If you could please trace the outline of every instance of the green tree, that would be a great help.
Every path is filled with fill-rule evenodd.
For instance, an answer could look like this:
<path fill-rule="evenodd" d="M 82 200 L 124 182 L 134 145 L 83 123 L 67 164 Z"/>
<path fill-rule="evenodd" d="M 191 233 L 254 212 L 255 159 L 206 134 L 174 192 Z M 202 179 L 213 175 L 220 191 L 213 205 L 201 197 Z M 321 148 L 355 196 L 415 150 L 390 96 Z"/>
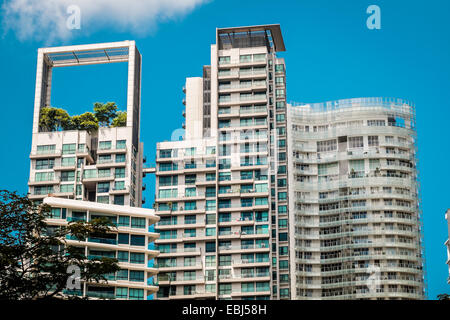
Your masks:
<path fill-rule="evenodd" d="M 40 116 L 39 125 L 42 130 L 49 131 L 67 130 L 70 126 L 70 117 L 66 110 L 60 108 L 48 107 L 43 107 L 40 112 Z"/>
<path fill-rule="evenodd" d="M 85 113 L 71 117 L 71 121 L 70 128 L 73 130 L 77 129 L 78 130 L 86 130 L 90 132 L 98 130 L 99 127 L 98 120 L 95 115 L 91 112 L 85 112 Z"/>
<path fill-rule="evenodd" d="M 102 103 L 97 102 L 95 103 L 94 104 L 94 114 L 98 120 L 99 124 L 102 126 L 109 126 L 112 120 L 116 117 L 117 111 L 117 107 L 115 103 L 116 102 L 112 102 Z"/>
<path fill-rule="evenodd" d="M 107 219 L 95 219 L 90 222 L 72 222 L 66 225 L 52 228 L 46 224 L 45 220 L 50 211 L 50 207 L 46 205 L 37 205 L 27 198 L 6 190 L 0 190 L 0 299 L 44 299 L 64 297 L 63 293 L 70 275 L 68 271 L 69 266 L 75 266 L 80 269 L 80 282 L 102 282 L 107 281 L 104 275 L 113 273 L 119 270 L 117 260 L 112 258 L 92 259 L 87 259 L 84 253 L 66 242 L 66 236 L 71 235 L 80 240 L 84 240 L 92 234 L 101 235 L 113 231 L 114 227 Z M 71 299 L 76 296 L 65 294 Z"/>
<path fill-rule="evenodd" d="M 111 127 L 122 127 L 126 126 L 127 120 L 127 112 L 118 111 L 117 114 L 117 116 L 113 119 Z"/>
<path fill-rule="evenodd" d="M 437 296 L 438 300 L 450 300 L 450 295 L 448 294 L 438 294 Z"/>

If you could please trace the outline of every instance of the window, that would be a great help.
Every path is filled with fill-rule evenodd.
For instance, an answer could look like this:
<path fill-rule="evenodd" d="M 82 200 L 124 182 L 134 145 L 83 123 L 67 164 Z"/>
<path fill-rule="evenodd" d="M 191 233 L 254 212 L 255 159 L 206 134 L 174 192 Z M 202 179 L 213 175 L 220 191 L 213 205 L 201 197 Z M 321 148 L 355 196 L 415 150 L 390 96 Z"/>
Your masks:
<path fill-rule="evenodd" d="M 127 233 L 119 233 L 118 236 L 118 244 L 129 244 L 129 234 Z"/>
<path fill-rule="evenodd" d="M 131 228 L 134 228 L 145 229 L 146 225 L 146 220 L 145 218 L 133 217 L 131 219 Z"/>
<path fill-rule="evenodd" d="M 230 295 L 231 293 L 231 284 L 227 283 L 222 283 L 224 284 L 219 284 L 219 295 Z"/>
<path fill-rule="evenodd" d="M 216 261 L 216 256 L 212 255 L 214 256 L 205 256 L 205 263 L 206 267 L 215 267 Z"/>
<path fill-rule="evenodd" d="M 248 55 L 240 55 L 240 63 L 247 63 L 252 61 L 252 57 L 249 53 Z"/>
<path fill-rule="evenodd" d="M 120 269 L 117 273 L 117 280 L 128 280 L 128 269 Z"/>
<path fill-rule="evenodd" d="M 54 159 L 39 159 L 41 160 L 36 160 L 36 164 L 35 168 L 36 170 L 47 169 L 52 169 L 54 166 Z"/>
<path fill-rule="evenodd" d="M 121 227 L 129 227 L 130 225 L 130 217 L 128 216 L 119 216 L 119 221 L 118 226 Z"/>
<path fill-rule="evenodd" d="M 206 190 L 206 194 L 205 192 L 206 197 L 215 197 L 216 195 L 216 188 L 214 187 L 207 187 Z"/>
<path fill-rule="evenodd" d="M 54 172 L 36 172 L 35 175 L 35 180 L 36 182 L 43 181 L 49 181 L 54 180 Z"/>
<path fill-rule="evenodd" d="M 126 157 L 125 154 L 116 154 L 115 158 L 115 162 L 118 163 L 122 163 L 126 161 Z"/>
<path fill-rule="evenodd" d="M 109 192 L 110 187 L 110 183 L 108 182 L 104 182 L 106 183 L 98 183 L 97 186 L 97 192 L 100 193 L 105 193 Z"/>
<path fill-rule="evenodd" d="M 124 195 L 118 195 L 114 196 L 114 204 L 117 205 L 124 205 Z"/>
<path fill-rule="evenodd" d="M 72 184 L 62 184 L 60 187 L 60 192 L 63 193 L 73 193 L 74 191 L 74 185 Z"/>
<path fill-rule="evenodd" d="M 275 72 L 283 72 L 284 70 L 284 65 L 282 64 L 276 64 L 275 67 Z"/>
<path fill-rule="evenodd" d="M 143 300 L 144 298 L 144 290 L 142 289 L 138 289 L 130 288 L 129 291 L 129 299 L 132 300 Z M 130 282 L 131 280 L 131 274 L 130 276 Z"/>
<path fill-rule="evenodd" d="M 63 182 L 74 181 L 75 179 L 75 171 L 62 171 L 61 174 L 61 181 Z"/>
<path fill-rule="evenodd" d="M 369 147 L 374 146 L 379 146 L 379 143 L 378 136 L 368 136 L 368 143 Z"/>
<path fill-rule="evenodd" d="M 131 252 L 130 255 L 130 263 L 135 264 L 144 264 L 145 262 L 145 257 L 144 253 L 137 253 Z"/>
<path fill-rule="evenodd" d="M 75 154 L 76 150 L 76 144 L 63 144 L 62 149 L 62 153 L 63 155 L 68 154 Z"/>
<path fill-rule="evenodd" d="M 116 298 L 121 299 L 127 299 L 128 297 L 128 288 L 124 287 L 116 287 L 116 295 L 115 293 Z M 128 278 L 128 275 L 127 276 Z"/>
<path fill-rule="evenodd" d="M 185 210 L 195 210 L 197 209 L 196 205 L 196 201 L 186 201 L 185 204 Z"/>
<path fill-rule="evenodd" d="M 212 211 L 216 210 L 216 201 L 214 200 L 206 200 L 206 211 Z"/>
<path fill-rule="evenodd" d="M 116 168 L 115 171 L 115 178 L 125 178 L 125 168 Z"/>
<path fill-rule="evenodd" d="M 255 283 L 253 282 L 249 282 L 251 283 L 241 283 L 241 292 L 254 292 L 255 290 Z"/>
<path fill-rule="evenodd" d="M 220 65 L 225 64 L 229 64 L 230 62 L 230 58 L 232 57 L 228 56 L 223 56 L 219 57 L 219 63 Z"/>
<path fill-rule="evenodd" d="M 56 145 L 38 145 L 37 148 L 37 154 L 51 154 L 55 153 L 55 151 Z"/>
<path fill-rule="evenodd" d="M 63 157 L 61 160 L 61 166 L 64 167 L 75 166 L 76 160 L 76 158 L 74 157 Z"/>
<path fill-rule="evenodd" d="M 99 144 L 99 149 L 102 150 L 107 150 L 111 149 L 112 145 L 111 141 L 100 141 Z"/>
<path fill-rule="evenodd" d="M 349 148 L 363 148 L 363 137 L 361 136 L 357 137 L 350 137 L 348 138 Z"/>
<path fill-rule="evenodd" d="M 214 228 L 206 228 L 206 236 L 215 236 L 216 234 L 216 228 L 212 227 Z"/>
<path fill-rule="evenodd" d="M 131 235 L 131 238 L 130 245 L 139 246 L 145 246 L 145 236 L 139 235 Z"/>
<path fill-rule="evenodd" d="M 100 203 L 109 204 L 109 196 L 97 196 L 97 202 Z"/>
<path fill-rule="evenodd" d="M 207 253 L 211 253 L 216 252 L 216 246 L 215 242 L 206 242 L 205 245 L 205 250 Z"/>
<path fill-rule="evenodd" d="M 337 150 L 337 143 L 336 139 L 331 139 L 333 140 L 322 141 L 318 141 L 317 144 L 317 152 L 326 152 L 333 151 Z"/>
<path fill-rule="evenodd" d="M 116 149 L 126 149 L 126 140 L 117 140 L 116 143 Z"/>

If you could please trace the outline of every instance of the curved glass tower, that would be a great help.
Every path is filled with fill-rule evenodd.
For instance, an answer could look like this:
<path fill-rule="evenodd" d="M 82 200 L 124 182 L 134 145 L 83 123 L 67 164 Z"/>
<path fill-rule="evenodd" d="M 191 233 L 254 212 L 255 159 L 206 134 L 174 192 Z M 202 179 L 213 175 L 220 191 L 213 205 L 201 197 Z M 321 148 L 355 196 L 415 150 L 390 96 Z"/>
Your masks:
<path fill-rule="evenodd" d="M 334 101 L 325 103 L 288 106 L 288 129 L 290 204 L 291 263 L 293 267 L 291 279 L 293 299 L 424 299 L 425 293 L 421 231 L 421 214 L 418 194 L 419 190 L 416 154 L 415 108 L 410 104 L 399 99 L 364 98 Z"/>

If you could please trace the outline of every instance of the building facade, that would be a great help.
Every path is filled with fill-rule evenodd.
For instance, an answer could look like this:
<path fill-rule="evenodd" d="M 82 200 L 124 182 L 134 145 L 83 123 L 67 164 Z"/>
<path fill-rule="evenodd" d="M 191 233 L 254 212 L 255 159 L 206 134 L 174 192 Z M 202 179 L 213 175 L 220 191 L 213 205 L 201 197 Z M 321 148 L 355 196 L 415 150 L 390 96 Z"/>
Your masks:
<path fill-rule="evenodd" d="M 292 270 L 291 283 L 294 299 L 424 299 L 425 290 L 423 264 L 421 214 L 418 194 L 419 190 L 416 151 L 415 113 L 412 105 L 398 99 L 364 98 L 334 101 L 318 104 L 308 104 L 288 107 L 289 165 L 291 169 L 290 182 L 291 260 Z"/>
<path fill-rule="evenodd" d="M 39 49 L 38 54 L 32 144 L 30 161 L 29 198 L 39 203 L 44 202 L 52 206 L 52 216 L 48 219 L 49 227 L 61 225 L 73 220 L 89 220 L 99 216 L 105 216 L 118 226 L 118 231 L 111 232 L 107 237 L 91 237 L 85 241 L 67 239 L 68 243 L 78 247 L 89 257 L 107 256 L 119 259 L 119 265 L 124 268 L 115 275 L 109 275 L 110 283 L 101 285 L 84 284 L 83 290 L 76 293 L 99 298 L 138 299 L 146 299 L 157 291 L 157 286 L 153 285 L 152 278 L 156 271 L 149 262 L 159 253 L 151 248 L 153 242 L 159 235 L 149 231 L 150 226 L 159 220 L 153 210 L 140 208 L 143 202 L 142 196 L 143 160 L 143 145 L 139 140 L 140 102 L 141 56 L 133 40 L 120 42 Z M 126 110 L 127 114 L 126 125 L 119 127 L 101 127 L 97 130 L 64 130 L 50 131 L 40 125 L 41 110 L 45 107 L 50 107 L 52 68 L 118 62 L 128 63 L 127 102 Z"/>
<path fill-rule="evenodd" d="M 161 220 L 156 227 L 161 236 L 156 242 L 161 253 L 157 260 L 160 273 L 158 277 L 159 290 L 157 298 L 162 299 L 207 298 L 218 299 L 290 299 L 289 265 L 288 204 L 286 129 L 286 96 L 284 60 L 277 57 L 277 52 L 285 50 L 279 24 L 259 26 L 217 29 L 216 44 L 211 45 L 211 65 L 203 67 L 203 77 L 187 79 L 185 87 L 185 137 L 180 141 L 162 142 L 157 144 L 156 190 L 155 207 Z M 175 130 L 171 140 L 177 140 L 183 133 Z"/>

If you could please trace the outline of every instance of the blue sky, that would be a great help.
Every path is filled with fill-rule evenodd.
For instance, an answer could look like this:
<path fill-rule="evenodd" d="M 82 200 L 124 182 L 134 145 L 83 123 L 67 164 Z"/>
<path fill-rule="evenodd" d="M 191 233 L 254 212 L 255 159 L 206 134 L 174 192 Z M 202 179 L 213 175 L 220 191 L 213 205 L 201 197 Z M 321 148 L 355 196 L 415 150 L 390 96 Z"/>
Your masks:
<path fill-rule="evenodd" d="M 346 98 L 378 96 L 403 98 L 414 102 L 416 106 L 422 203 L 424 222 L 429 298 L 434 299 L 438 293 L 450 292 L 444 242 L 447 238 L 444 212 L 450 205 L 448 185 L 450 174 L 447 164 L 450 157 L 448 122 L 450 115 L 450 27 L 448 23 L 449 1 L 356 0 L 238 1 L 234 0 L 199 3 L 194 7 L 188 5 L 201 0 L 185 0 L 187 7 L 177 11 L 174 4 L 167 8 L 171 16 L 167 18 L 164 11 L 157 13 L 128 12 L 129 16 L 122 16 L 116 27 L 106 20 L 114 21 L 121 9 L 105 10 L 104 18 L 96 22 L 82 21 L 81 29 L 66 31 L 62 37 L 54 36 L 49 43 L 44 37 L 61 21 L 55 18 L 55 25 L 32 25 L 28 36 L 18 33 L 21 23 L 14 24 L 13 29 L 6 30 L 5 25 L 15 23 L 3 13 L 0 17 L 2 23 L 0 59 L 0 85 L 2 118 L 0 147 L 3 155 L 0 159 L 0 187 L 26 193 L 29 168 L 37 47 L 126 40 L 135 40 L 143 57 L 141 132 L 145 153 L 151 165 L 155 156 L 155 142 L 169 140 L 173 130 L 179 128 L 183 122 L 182 87 L 186 76 L 201 76 L 202 65 L 209 64 L 210 44 L 215 41 L 215 28 L 244 25 L 280 23 L 287 51 L 279 55 L 286 59 L 288 101 L 317 102 Z M 125 63 L 90 67 L 67 68 L 55 70 L 51 105 L 66 108 L 73 114 L 90 108 L 95 101 L 116 101 L 121 108 L 125 105 Z M 374 3 L 381 8 L 381 30 L 369 30 L 366 26 L 366 8 Z M 146 206 L 151 207 L 154 198 L 153 179 L 147 176 Z M 99 12 L 97 8 L 83 16 L 92 19 Z M 47 19 L 52 19 L 52 12 L 47 10 Z M 141 14 L 133 21 L 133 14 Z M 136 22 L 131 26 L 126 19 Z"/>

